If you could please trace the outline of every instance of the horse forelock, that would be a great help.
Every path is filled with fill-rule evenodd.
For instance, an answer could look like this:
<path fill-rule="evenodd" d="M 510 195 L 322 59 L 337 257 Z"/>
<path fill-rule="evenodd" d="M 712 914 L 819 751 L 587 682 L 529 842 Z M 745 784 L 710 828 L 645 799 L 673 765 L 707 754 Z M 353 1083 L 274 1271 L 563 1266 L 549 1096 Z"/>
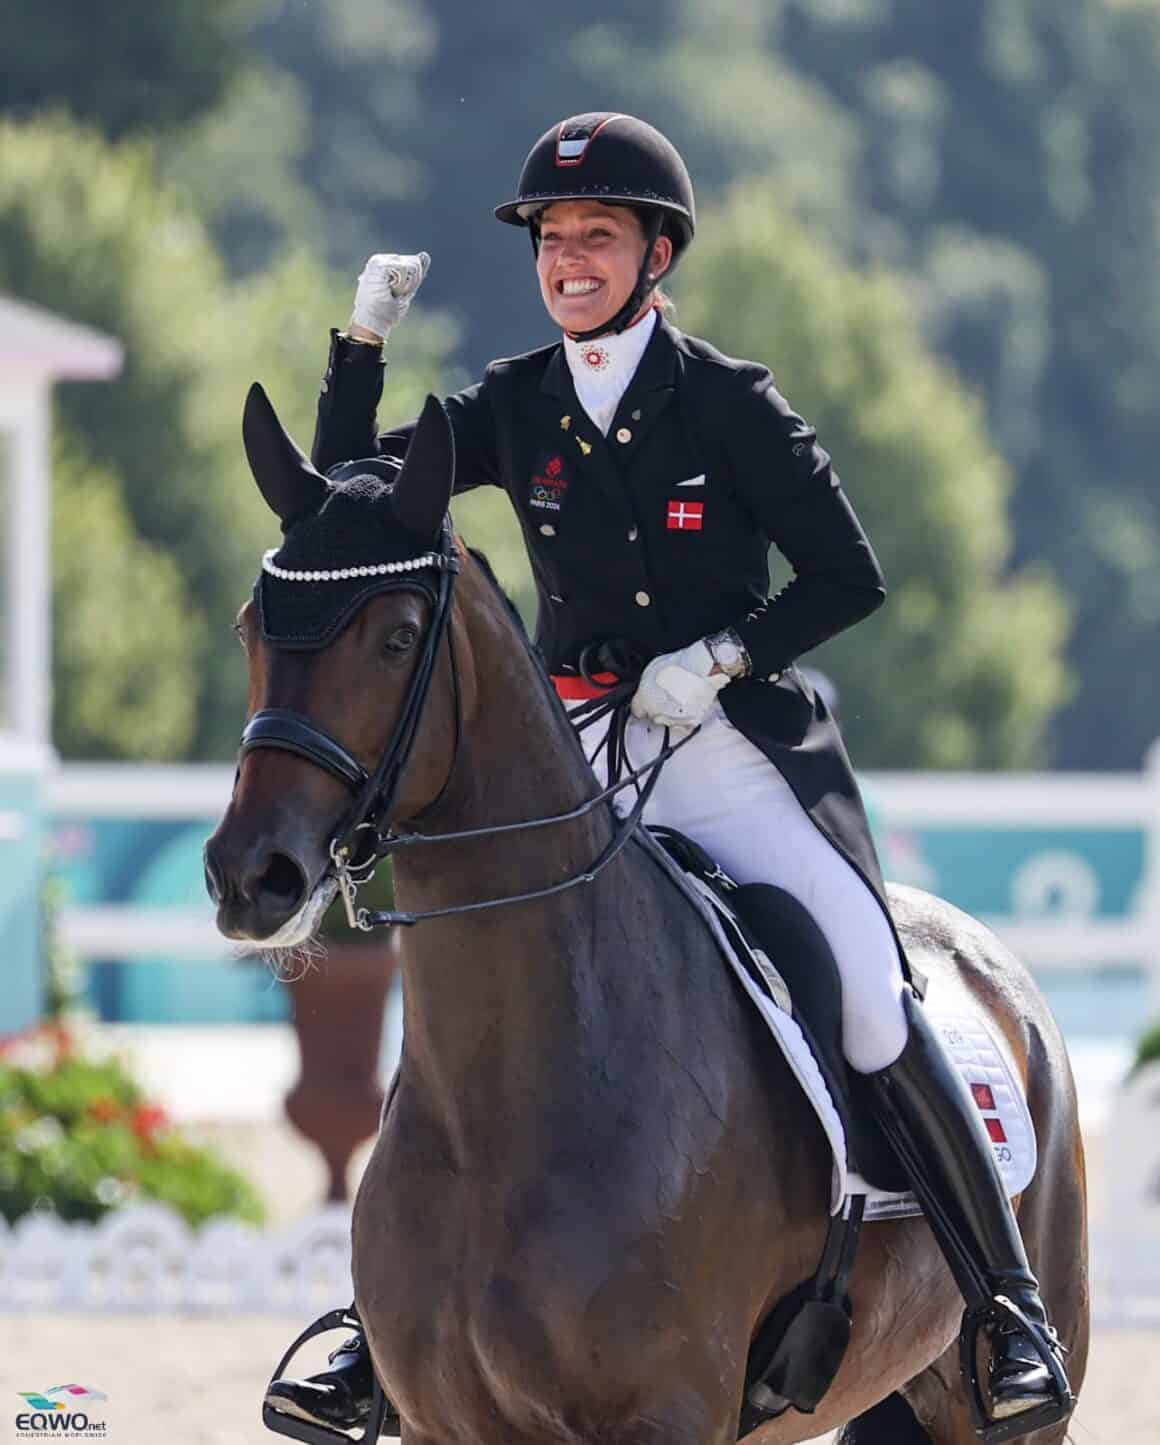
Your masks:
<path fill-rule="evenodd" d="M 394 491 L 395 482 L 369 472 L 361 472 L 333 480 L 328 483 L 330 491 L 318 510 L 322 513 L 336 496 L 348 497 L 358 501 L 365 501 L 372 505 L 381 504 Z"/>
<path fill-rule="evenodd" d="M 395 516 L 390 499 L 396 483 L 368 471 L 328 480 L 326 493 L 319 506 L 293 521 L 287 529 L 279 554 L 292 552 L 302 559 L 299 565 L 310 564 L 317 569 L 333 565 L 336 554 L 355 552 L 366 555 L 368 560 L 400 560 L 405 555 L 415 555 L 425 550 Z M 391 549 L 391 555 L 371 558 L 371 551 L 384 545 Z"/>

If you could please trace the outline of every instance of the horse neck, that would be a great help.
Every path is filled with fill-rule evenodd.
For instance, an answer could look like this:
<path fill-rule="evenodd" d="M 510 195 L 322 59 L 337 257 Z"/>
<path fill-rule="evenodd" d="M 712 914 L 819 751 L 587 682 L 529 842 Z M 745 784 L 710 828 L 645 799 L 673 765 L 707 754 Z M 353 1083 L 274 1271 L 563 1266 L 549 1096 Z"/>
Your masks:
<path fill-rule="evenodd" d="M 490 1099 L 504 1092 L 504 1077 L 525 1096 L 534 1059 L 556 1069 L 562 1052 L 576 1059 L 579 1037 L 591 1031 L 592 999 L 601 995 L 598 952 L 590 946 L 596 907 L 609 908 L 630 867 L 623 854 L 595 884 L 582 885 L 551 898 L 419 923 L 403 937 L 406 1059 L 442 1095 L 448 1113 L 471 1107 L 480 1069 L 486 1065 Z M 444 799 L 423 824 L 426 833 L 445 833 L 543 817 L 570 810 L 597 792 L 593 774 L 501 598 L 474 565 L 462 574 L 454 629 L 467 703 L 458 760 Z M 398 905 L 414 912 L 530 892 L 587 870 L 613 832 L 606 807 L 598 806 L 581 820 L 487 839 L 404 850 L 395 865 Z"/>

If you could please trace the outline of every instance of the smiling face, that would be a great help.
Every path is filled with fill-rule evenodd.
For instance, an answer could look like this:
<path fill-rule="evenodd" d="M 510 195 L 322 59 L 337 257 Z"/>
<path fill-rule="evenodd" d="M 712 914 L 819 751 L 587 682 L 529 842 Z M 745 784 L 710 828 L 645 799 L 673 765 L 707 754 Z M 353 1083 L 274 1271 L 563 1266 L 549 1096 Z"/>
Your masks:
<path fill-rule="evenodd" d="M 552 319 L 567 332 L 578 333 L 589 331 L 611 320 L 632 294 L 643 259 L 645 239 L 639 218 L 631 208 L 588 201 L 562 201 L 547 207 L 540 215 L 540 246 L 537 258 L 537 274 L 544 303 Z M 653 249 L 650 270 L 659 275 L 668 267 L 672 256 L 672 244 L 668 236 L 660 236 Z"/>

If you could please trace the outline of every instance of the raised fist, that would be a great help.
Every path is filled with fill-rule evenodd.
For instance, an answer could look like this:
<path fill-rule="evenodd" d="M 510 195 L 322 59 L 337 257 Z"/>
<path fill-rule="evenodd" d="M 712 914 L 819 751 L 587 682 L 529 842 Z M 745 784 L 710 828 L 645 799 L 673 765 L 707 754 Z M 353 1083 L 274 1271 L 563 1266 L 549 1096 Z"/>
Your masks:
<path fill-rule="evenodd" d="M 378 253 L 369 257 L 358 280 L 351 322 L 384 339 L 405 315 L 428 270 L 431 258 L 425 251 L 414 255 L 400 255 L 392 253 Z"/>

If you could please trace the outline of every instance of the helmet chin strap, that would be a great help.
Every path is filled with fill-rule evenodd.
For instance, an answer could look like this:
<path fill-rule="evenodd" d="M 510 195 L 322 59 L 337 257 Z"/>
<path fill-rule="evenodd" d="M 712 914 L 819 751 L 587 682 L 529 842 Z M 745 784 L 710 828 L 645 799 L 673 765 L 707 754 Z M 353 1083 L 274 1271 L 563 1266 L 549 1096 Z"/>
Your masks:
<path fill-rule="evenodd" d="M 653 250 L 661 232 L 664 222 L 663 212 L 656 210 L 645 228 L 645 246 L 643 259 L 634 288 L 622 307 L 607 321 L 584 332 L 566 332 L 570 339 L 580 342 L 590 341 L 602 336 L 621 334 L 629 327 L 639 312 L 647 295 L 671 268 L 656 274 L 650 273 L 649 269 Z M 539 242 L 538 226 L 534 221 L 529 228 L 534 250 L 538 256 Z"/>

